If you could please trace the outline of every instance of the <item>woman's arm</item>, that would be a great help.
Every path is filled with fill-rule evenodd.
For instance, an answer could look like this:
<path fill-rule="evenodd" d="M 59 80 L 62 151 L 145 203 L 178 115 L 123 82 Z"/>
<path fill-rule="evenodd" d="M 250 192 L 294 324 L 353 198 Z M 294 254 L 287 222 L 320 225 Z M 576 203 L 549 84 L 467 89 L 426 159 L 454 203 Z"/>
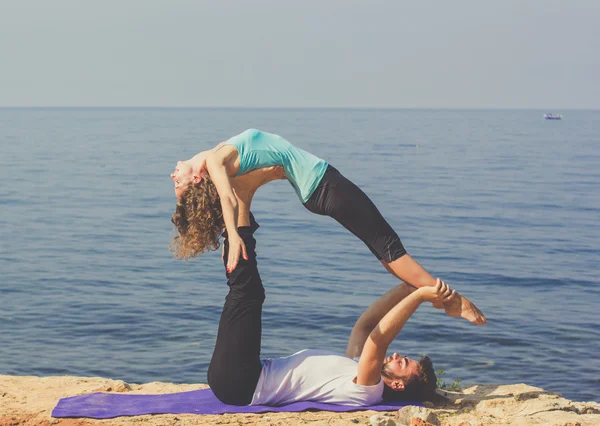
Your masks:
<path fill-rule="evenodd" d="M 193 172 L 193 180 L 197 185 L 207 171 L 206 159 L 210 154 L 215 152 L 219 150 L 225 146 L 226 142 L 221 142 L 213 148 L 209 150 L 203 151 L 193 156 L 191 159 L 187 160 L 192 166 Z M 225 154 L 232 154 L 229 152 L 225 152 Z"/>
<path fill-rule="evenodd" d="M 283 167 L 279 166 L 265 167 L 267 168 L 256 169 L 239 176 L 229 179 L 238 203 L 238 226 L 247 226 L 250 224 L 248 216 L 245 212 L 250 210 L 250 205 L 255 194 L 258 188 L 274 180 L 285 179 Z M 222 253 L 221 260 L 224 260 L 225 246 L 222 244 Z"/>
<path fill-rule="evenodd" d="M 227 266 L 227 271 L 230 272 L 234 270 L 238 263 L 240 254 L 247 260 L 246 248 L 237 231 L 238 205 L 236 197 L 233 191 L 230 179 L 230 175 L 235 174 L 235 162 L 238 157 L 238 153 L 234 146 L 224 145 L 219 150 L 210 152 L 206 158 L 206 167 L 211 179 L 215 186 L 219 194 L 221 202 L 223 217 L 228 235 L 229 245 L 229 254 Z"/>

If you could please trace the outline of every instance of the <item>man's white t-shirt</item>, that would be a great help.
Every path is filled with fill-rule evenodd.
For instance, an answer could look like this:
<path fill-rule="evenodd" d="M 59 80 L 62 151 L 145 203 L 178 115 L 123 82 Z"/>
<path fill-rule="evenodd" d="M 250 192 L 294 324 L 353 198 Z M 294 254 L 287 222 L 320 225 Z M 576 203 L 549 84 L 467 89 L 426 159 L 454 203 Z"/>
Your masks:
<path fill-rule="evenodd" d="M 310 401 L 334 404 L 360 406 L 375 405 L 381 401 L 384 388 L 382 380 L 377 385 L 369 386 L 359 385 L 354 382 L 357 372 L 358 361 L 326 351 L 318 350 L 303 350 L 287 357 L 270 359 L 263 361 L 263 367 L 252 401 L 250 405 L 282 405 L 302 401 Z"/>

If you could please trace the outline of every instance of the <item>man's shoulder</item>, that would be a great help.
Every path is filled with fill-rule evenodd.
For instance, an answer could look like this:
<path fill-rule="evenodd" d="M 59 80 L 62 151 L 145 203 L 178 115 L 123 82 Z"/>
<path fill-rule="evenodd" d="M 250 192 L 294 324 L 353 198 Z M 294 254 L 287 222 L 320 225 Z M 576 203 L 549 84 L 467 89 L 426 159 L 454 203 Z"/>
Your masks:
<path fill-rule="evenodd" d="M 338 359 L 343 360 L 347 360 L 354 361 L 353 359 L 348 357 L 344 354 L 328 350 L 318 349 L 302 349 L 290 355 L 286 356 L 273 358 L 274 359 L 280 359 L 303 358 L 303 359 L 315 357 L 329 357 Z"/>
<path fill-rule="evenodd" d="M 319 349 L 305 349 L 298 352 L 299 353 L 304 353 L 308 355 L 321 356 L 327 356 L 338 357 L 346 359 L 351 359 L 344 354 L 342 353 L 329 350 Z"/>

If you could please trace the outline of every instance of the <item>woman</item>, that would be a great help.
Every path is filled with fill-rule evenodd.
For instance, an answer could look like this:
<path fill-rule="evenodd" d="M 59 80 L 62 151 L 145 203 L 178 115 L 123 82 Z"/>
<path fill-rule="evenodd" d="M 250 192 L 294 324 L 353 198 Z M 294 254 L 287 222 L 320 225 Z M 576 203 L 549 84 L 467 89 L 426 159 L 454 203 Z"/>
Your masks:
<path fill-rule="evenodd" d="M 186 161 L 179 161 L 171 176 L 174 182 L 176 195 L 179 201 L 172 219 L 179 232 L 172 246 L 177 257 L 188 258 L 208 250 L 216 250 L 219 246 L 219 237 L 224 227 L 228 233 L 229 252 L 227 262 L 227 272 L 234 271 L 241 256 L 247 260 L 246 248 L 237 231 L 237 202 L 232 185 L 232 179 L 264 167 L 280 166 L 305 207 L 313 213 L 330 216 L 363 241 L 388 271 L 401 280 L 417 288 L 436 285 L 436 280 L 407 253 L 398 236 L 366 194 L 325 161 L 295 146 L 280 136 L 254 129 L 250 129 L 219 144 L 211 150 L 202 152 Z M 464 296 L 459 295 L 443 306 L 449 316 L 460 316 L 477 325 L 486 324 L 486 319 L 482 312 Z"/>

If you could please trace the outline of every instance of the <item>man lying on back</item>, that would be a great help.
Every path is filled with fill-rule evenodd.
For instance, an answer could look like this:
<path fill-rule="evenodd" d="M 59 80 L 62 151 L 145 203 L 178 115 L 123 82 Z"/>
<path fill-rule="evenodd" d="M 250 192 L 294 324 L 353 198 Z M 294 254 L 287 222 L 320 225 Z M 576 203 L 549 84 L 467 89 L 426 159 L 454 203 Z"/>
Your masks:
<path fill-rule="evenodd" d="M 452 300 L 456 292 L 438 279 L 436 286 L 416 289 L 402 282 L 375 302 L 360 316 L 351 333 L 345 356 L 322 350 L 304 350 L 289 356 L 261 361 L 262 306 L 265 298 L 264 288 L 257 268 L 254 233 L 259 226 L 250 212 L 251 199 L 258 186 L 282 176 L 277 168 L 256 170 L 243 180 L 234 181 L 234 190 L 238 199 L 238 231 L 247 249 L 247 259 L 241 259 L 236 269 L 227 274 L 229 290 L 221 316 L 215 348 L 208 372 L 208 382 L 215 395 L 224 403 L 235 405 L 280 405 L 303 401 L 359 406 L 374 405 L 384 400 L 427 400 L 435 391 L 436 379 L 431 360 L 425 356 L 419 361 L 400 356 L 396 353 L 386 357 L 387 349 L 422 302 L 430 302 L 437 306 Z M 224 265 L 228 257 L 228 241 L 225 233 L 224 238 Z"/>

